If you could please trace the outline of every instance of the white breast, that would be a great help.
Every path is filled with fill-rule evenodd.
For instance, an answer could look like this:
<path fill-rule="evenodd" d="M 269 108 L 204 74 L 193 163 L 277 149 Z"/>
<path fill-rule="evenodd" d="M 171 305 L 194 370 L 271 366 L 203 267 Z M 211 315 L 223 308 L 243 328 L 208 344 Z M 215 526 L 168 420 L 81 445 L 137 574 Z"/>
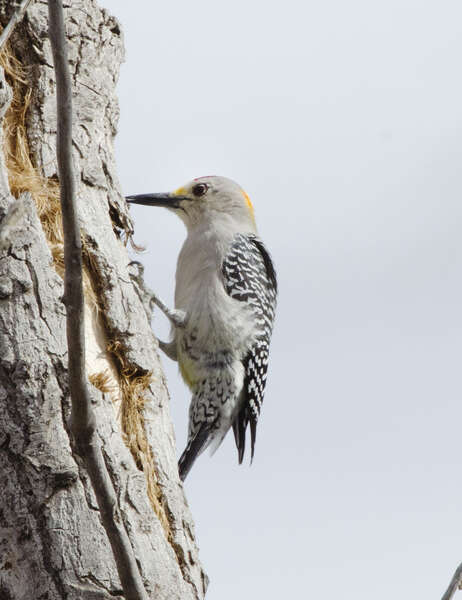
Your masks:
<path fill-rule="evenodd" d="M 194 336 L 194 346 L 196 351 L 216 352 L 226 349 L 236 353 L 245 355 L 254 337 L 255 326 L 253 313 L 246 304 L 231 298 L 225 291 L 221 270 L 223 259 L 235 234 L 233 231 L 217 231 L 210 228 L 189 232 L 178 259 L 176 276 L 175 307 L 186 312 L 188 319 L 184 334 Z M 177 331 L 177 339 L 182 337 L 181 331 Z"/>

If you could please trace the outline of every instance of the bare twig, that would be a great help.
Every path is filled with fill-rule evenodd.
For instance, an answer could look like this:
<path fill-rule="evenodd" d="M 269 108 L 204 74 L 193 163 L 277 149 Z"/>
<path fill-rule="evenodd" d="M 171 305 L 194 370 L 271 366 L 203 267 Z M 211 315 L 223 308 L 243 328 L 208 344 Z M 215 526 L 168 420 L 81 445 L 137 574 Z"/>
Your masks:
<path fill-rule="evenodd" d="M 453 576 L 448 588 L 442 598 L 442 600 L 451 600 L 458 588 L 460 589 L 462 582 L 462 562 L 457 568 Z"/>
<path fill-rule="evenodd" d="M 49 33 L 52 47 L 57 87 L 57 157 L 59 174 L 64 241 L 65 283 L 65 301 L 67 317 L 67 332 L 69 381 L 72 405 L 72 430 L 79 453 L 83 458 L 92 483 L 104 526 L 110 542 L 126 600 L 148 600 L 130 542 L 122 520 L 113 486 L 106 468 L 96 433 L 96 425 L 85 373 L 84 304 L 82 278 L 82 262 L 81 241 L 76 202 L 76 188 L 72 157 L 72 90 L 68 64 L 62 0 L 49 0 Z"/>
<path fill-rule="evenodd" d="M 13 30 L 17 23 L 21 21 L 31 1 L 32 0 L 23 0 L 17 7 L 5 28 L 3 30 L 0 36 L 0 51 L 1 51 L 9 38 Z"/>

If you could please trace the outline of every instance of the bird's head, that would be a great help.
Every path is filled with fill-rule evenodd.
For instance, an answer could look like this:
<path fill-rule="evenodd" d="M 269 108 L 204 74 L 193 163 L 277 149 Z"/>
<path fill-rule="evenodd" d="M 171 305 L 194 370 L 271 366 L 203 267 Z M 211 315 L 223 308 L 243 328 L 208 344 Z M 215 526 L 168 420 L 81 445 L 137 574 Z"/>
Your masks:
<path fill-rule="evenodd" d="M 193 228 L 198 225 L 216 220 L 235 222 L 249 231 L 255 231 L 255 223 L 253 207 L 249 197 L 240 186 L 228 178 L 216 176 L 208 176 L 197 178 L 172 192 L 159 194 L 153 193 L 130 196 L 126 198 L 128 203 L 152 206 L 164 206 L 177 213 L 188 229 Z"/>

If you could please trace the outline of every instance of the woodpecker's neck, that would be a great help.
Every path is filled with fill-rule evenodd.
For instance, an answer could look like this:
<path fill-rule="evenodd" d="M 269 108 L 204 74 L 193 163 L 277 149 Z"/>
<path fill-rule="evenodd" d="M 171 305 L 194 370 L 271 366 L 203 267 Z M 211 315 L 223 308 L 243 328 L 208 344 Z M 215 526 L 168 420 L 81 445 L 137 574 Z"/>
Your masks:
<path fill-rule="evenodd" d="M 231 239 L 238 233 L 244 234 L 249 233 L 256 234 L 256 228 L 254 220 L 251 217 L 250 213 L 246 210 L 236 214 L 231 214 L 214 210 L 202 215 L 200 220 L 187 222 L 185 221 L 188 233 L 188 237 L 207 235 L 225 239 Z"/>

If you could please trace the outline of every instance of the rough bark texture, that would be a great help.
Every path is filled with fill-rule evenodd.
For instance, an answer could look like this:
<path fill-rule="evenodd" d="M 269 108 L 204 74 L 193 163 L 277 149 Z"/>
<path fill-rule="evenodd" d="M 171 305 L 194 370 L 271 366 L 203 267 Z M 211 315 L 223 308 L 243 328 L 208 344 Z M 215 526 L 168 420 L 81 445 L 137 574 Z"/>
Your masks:
<path fill-rule="evenodd" d="M 124 53 L 119 24 L 91 0 L 77 0 L 65 8 L 74 91 L 74 160 L 79 179 L 79 212 L 87 269 L 87 369 L 100 389 L 91 388 L 103 453 L 120 503 L 122 514 L 150 599 L 202 599 L 207 581 L 199 562 L 192 520 L 177 473 L 175 442 L 169 413 L 168 394 L 157 354 L 157 344 L 149 325 L 150 307 L 141 281 L 130 273 L 129 258 L 121 237 L 131 232 L 131 223 L 117 182 L 112 145 L 119 109 L 114 90 Z M 56 256 L 56 241 L 39 218 L 33 190 L 13 199 L 8 186 L 8 162 L 0 151 L 0 397 L 0 600 L 122 598 L 117 572 L 89 481 L 69 434 L 69 404 L 63 285 Z M 28 150 L 38 175 L 53 183 L 57 176 L 55 153 L 56 131 L 55 90 L 45 2 L 34 2 L 11 38 L 11 48 L 25 70 L 26 87 L 33 93 L 26 115 Z M 13 95 L 2 74 L 0 80 L 0 115 L 2 119 Z M 12 2 L 0 0 L 0 20 L 5 24 L 12 9 Z"/>

